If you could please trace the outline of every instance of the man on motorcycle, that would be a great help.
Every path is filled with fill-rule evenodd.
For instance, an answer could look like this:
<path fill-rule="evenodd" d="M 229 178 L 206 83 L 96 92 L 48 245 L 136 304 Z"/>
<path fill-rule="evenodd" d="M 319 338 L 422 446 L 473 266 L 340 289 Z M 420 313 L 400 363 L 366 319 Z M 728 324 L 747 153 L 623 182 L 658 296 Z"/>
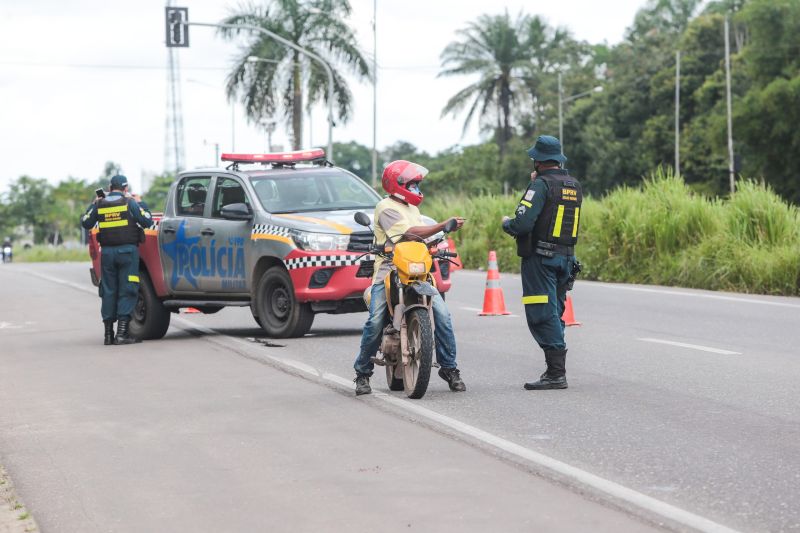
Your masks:
<path fill-rule="evenodd" d="M 419 186 L 429 170 L 417 164 L 402 160 L 391 162 L 385 169 L 382 176 L 382 187 L 389 195 L 377 204 L 374 214 L 374 224 L 375 242 L 380 246 L 396 243 L 402 239 L 426 239 L 444 230 L 445 222 L 433 225 L 424 225 L 418 206 L 424 198 Z M 373 372 L 374 365 L 371 359 L 377 354 L 388 315 L 384 280 L 392 265 L 380 257 L 376 257 L 374 269 L 373 283 L 370 290 L 369 317 L 364 327 L 359 353 L 354 363 L 356 390 L 356 395 L 371 394 L 369 379 Z M 440 367 L 438 375 L 447 382 L 452 391 L 465 391 L 466 387 L 460 376 L 460 372 L 456 365 L 456 344 L 449 312 L 441 296 L 437 295 L 433 297 L 436 357 Z M 456 221 L 456 230 L 463 226 L 464 218 L 454 217 Z"/>

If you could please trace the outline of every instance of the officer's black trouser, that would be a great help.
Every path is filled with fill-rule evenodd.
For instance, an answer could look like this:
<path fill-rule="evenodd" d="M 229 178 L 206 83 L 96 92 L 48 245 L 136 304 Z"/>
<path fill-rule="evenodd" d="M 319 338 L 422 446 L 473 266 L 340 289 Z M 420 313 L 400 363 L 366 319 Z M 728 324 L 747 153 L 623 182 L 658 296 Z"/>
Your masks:
<path fill-rule="evenodd" d="M 130 320 L 134 308 L 138 297 L 139 283 L 139 260 L 138 245 L 103 246 L 101 250 L 101 266 L 102 270 L 100 292 L 102 300 L 101 313 L 103 320 Z"/>
<path fill-rule="evenodd" d="M 545 257 L 535 254 L 531 256 L 522 258 L 521 271 L 523 290 L 523 302 L 529 329 L 535 340 L 543 350 L 560 350 L 566 348 L 564 337 L 564 323 L 561 317 L 564 311 L 568 280 L 576 257 L 557 254 L 552 257 Z"/>

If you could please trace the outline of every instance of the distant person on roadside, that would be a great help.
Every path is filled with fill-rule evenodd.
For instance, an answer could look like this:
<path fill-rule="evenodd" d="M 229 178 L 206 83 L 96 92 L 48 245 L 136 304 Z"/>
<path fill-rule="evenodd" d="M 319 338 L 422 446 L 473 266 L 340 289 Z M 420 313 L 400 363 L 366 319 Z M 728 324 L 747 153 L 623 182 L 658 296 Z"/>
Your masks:
<path fill-rule="evenodd" d="M 96 198 L 81 219 L 81 224 L 86 230 L 98 225 L 98 241 L 101 246 L 101 274 L 100 295 L 102 299 L 101 314 L 105 328 L 104 344 L 130 344 L 141 341 L 130 335 L 129 326 L 132 313 L 138 297 L 139 285 L 139 259 L 138 246 L 143 240 L 143 229 L 153 226 L 151 214 L 132 197 L 128 190 L 128 180 L 124 175 L 114 175 L 110 181 L 110 192 L 107 196 Z M 116 337 L 114 331 L 114 323 L 119 320 Z"/>
<path fill-rule="evenodd" d="M 374 214 L 375 243 L 381 246 L 388 242 L 393 243 L 404 237 L 426 239 L 444 230 L 445 222 L 433 225 L 425 225 L 417 206 L 423 201 L 420 184 L 429 171 L 423 167 L 408 161 L 398 160 L 387 165 L 382 174 L 382 187 L 389 195 L 377 204 Z M 364 327 L 359 352 L 354 363 L 356 390 L 356 395 L 372 393 L 369 380 L 375 367 L 371 359 L 377 354 L 388 315 L 384 279 L 393 266 L 378 256 L 375 261 L 375 271 L 370 292 L 369 317 Z M 466 388 L 456 364 L 456 341 L 449 312 L 442 297 L 436 294 L 433 299 L 436 357 L 440 367 L 438 375 L 448 383 L 450 389 L 455 392 L 465 391 Z M 463 226 L 464 218 L 455 217 L 458 230 Z"/>
<path fill-rule="evenodd" d="M 0 250 L 0 254 L 2 254 L 2 262 L 11 262 L 13 257 L 13 250 L 11 238 L 10 236 L 7 236 L 3 242 L 2 247 Z"/>
<path fill-rule="evenodd" d="M 571 289 L 580 266 L 574 254 L 574 247 L 578 238 L 580 209 L 582 202 L 581 184 L 562 167 L 567 159 L 563 154 L 560 142 L 556 137 L 543 135 L 537 138 L 535 145 L 528 150 L 528 155 L 534 162 L 534 171 L 531 175 L 531 180 L 517 207 L 515 217 L 503 216 L 502 229 L 516 239 L 517 253 L 521 258 L 521 277 L 523 288 L 523 301 L 528 327 L 535 340 L 544 352 L 547 368 L 537 381 L 523 384 L 526 390 L 567 389 L 565 362 L 567 351 L 564 335 L 565 324 L 561 318 L 565 308 L 566 292 Z"/>

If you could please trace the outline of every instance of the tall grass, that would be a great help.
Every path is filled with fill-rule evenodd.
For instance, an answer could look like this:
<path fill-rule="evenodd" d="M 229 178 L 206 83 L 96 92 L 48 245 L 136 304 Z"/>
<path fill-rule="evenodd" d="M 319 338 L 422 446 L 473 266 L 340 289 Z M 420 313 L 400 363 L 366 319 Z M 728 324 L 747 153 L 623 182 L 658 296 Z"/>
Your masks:
<path fill-rule="evenodd" d="M 658 169 L 638 188 L 624 187 L 616 189 L 601 199 L 585 198 L 581 216 L 581 237 L 576 252 L 585 267 L 582 276 L 586 279 L 621 282 L 669 285 L 765 294 L 800 295 L 800 214 L 797 208 L 786 203 L 766 185 L 754 181 L 740 180 L 736 193 L 727 199 L 709 199 L 695 193 L 669 170 Z M 501 231 L 500 220 L 504 214 L 511 215 L 520 197 L 514 196 L 449 197 L 427 200 L 423 206 L 425 213 L 439 220 L 455 215 L 468 217 L 467 224 L 454 237 L 466 268 L 485 267 L 487 251 L 497 250 L 501 271 L 519 271 L 514 240 Z"/>
<path fill-rule="evenodd" d="M 60 262 L 83 261 L 89 261 L 90 257 L 88 252 L 88 248 L 84 246 L 70 249 L 62 247 L 55 247 L 47 245 L 38 245 L 28 248 L 18 248 L 14 250 L 13 260 L 16 262 Z"/>

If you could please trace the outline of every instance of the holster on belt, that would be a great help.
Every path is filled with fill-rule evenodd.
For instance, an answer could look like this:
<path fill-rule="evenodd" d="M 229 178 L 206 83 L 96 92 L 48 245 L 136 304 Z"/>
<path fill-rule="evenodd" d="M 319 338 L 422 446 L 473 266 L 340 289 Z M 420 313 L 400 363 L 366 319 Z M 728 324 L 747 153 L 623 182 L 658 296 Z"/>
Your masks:
<path fill-rule="evenodd" d="M 555 254 L 570 256 L 574 255 L 574 247 L 560 245 L 539 240 L 536 243 L 535 253 L 545 257 L 554 257 Z"/>

